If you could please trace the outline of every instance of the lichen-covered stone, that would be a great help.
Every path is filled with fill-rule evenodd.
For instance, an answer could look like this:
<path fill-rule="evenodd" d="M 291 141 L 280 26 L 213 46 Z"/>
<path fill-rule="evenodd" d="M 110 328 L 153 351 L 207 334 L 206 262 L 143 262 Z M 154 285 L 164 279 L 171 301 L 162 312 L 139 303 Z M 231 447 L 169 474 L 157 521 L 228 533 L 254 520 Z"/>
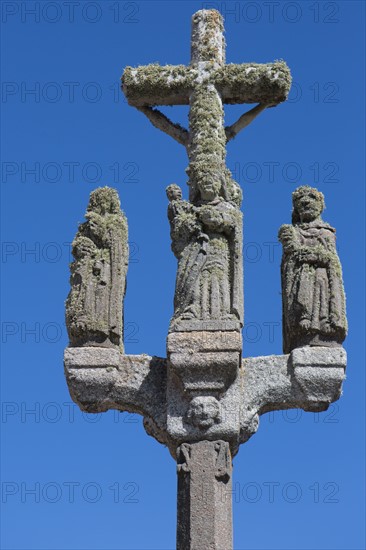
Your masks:
<path fill-rule="evenodd" d="M 224 27 L 223 19 L 221 15 L 217 10 L 212 9 L 210 10 L 201 10 L 195 13 L 192 17 L 191 48 L 191 65 L 195 65 L 204 62 L 209 62 L 221 64 L 225 63 L 225 40 L 223 35 Z"/>
<path fill-rule="evenodd" d="M 181 65 L 168 65 L 162 66 L 156 63 L 137 67 L 125 67 L 121 80 L 121 86 L 129 104 L 133 106 L 154 105 L 172 105 L 189 104 L 189 97 L 196 84 L 211 83 L 218 89 L 224 103 L 228 104 L 255 103 L 277 104 L 286 100 L 290 90 L 292 80 L 290 70 L 284 61 L 277 61 L 272 63 L 261 64 L 255 63 L 229 64 L 219 67 L 214 63 L 206 62 L 205 67 L 200 69 L 194 64 L 189 66 Z"/>
<path fill-rule="evenodd" d="M 113 347 L 123 350 L 123 300 L 125 292 L 126 276 L 128 261 L 128 239 L 126 218 L 121 211 L 117 192 L 113 189 L 106 187 L 92 191 L 85 216 L 87 221 L 81 224 L 72 245 L 74 260 L 70 267 L 71 271 L 70 285 L 71 289 L 66 302 L 66 322 L 71 346 L 84 346 Z"/>
<path fill-rule="evenodd" d="M 278 234 L 283 246 L 283 255 L 281 269 L 283 309 L 283 342 L 284 352 L 288 353 L 295 348 L 306 345 L 329 346 L 341 345 L 347 334 L 347 325 L 341 264 L 336 250 L 335 237 L 335 229 L 321 219 L 321 214 L 324 208 L 324 196 L 317 189 L 302 185 L 293 194 L 293 206 L 292 225 L 283 225 Z"/>
<path fill-rule="evenodd" d="M 175 185 L 168 187 L 167 192 L 170 203 L 168 207 L 168 216 L 171 227 L 172 248 L 178 260 L 178 266 L 174 304 L 174 314 L 171 324 L 171 330 L 181 330 L 186 321 L 193 329 L 192 321 L 196 321 L 194 330 L 205 330 L 207 321 L 217 321 L 216 330 L 227 330 L 227 322 L 236 322 L 238 330 L 243 321 L 243 294 L 241 245 L 242 223 L 241 213 L 233 204 L 223 200 L 215 201 L 216 195 L 222 189 L 213 187 L 216 182 L 208 179 L 203 200 L 198 201 L 198 206 L 183 200 L 179 187 Z"/>
<path fill-rule="evenodd" d="M 253 63 L 235 64 L 228 64 L 215 70 L 212 78 L 225 103 L 229 104 L 244 103 L 263 103 L 268 105 L 281 103 L 287 99 L 291 86 L 292 79 L 290 71 L 286 63 L 283 60 L 272 63 L 264 64 Z"/>
<path fill-rule="evenodd" d="M 190 68 L 183 65 L 170 65 L 162 66 L 156 63 L 145 66 L 135 67 L 126 67 L 122 76 L 122 89 L 130 105 L 136 106 L 149 105 L 165 105 L 188 104 L 189 100 L 189 94 L 198 73 L 196 69 Z"/>

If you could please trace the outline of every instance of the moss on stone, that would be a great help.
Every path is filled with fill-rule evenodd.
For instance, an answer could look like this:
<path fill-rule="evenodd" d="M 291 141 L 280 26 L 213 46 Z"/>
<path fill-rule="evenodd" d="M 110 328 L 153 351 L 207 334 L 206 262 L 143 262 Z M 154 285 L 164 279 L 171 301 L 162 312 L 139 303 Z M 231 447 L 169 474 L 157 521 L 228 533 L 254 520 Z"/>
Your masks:
<path fill-rule="evenodd" d="M 122 88 L 128 100 L 137 100 L 143 97 L 158 97 L 160 101 L 164 99 L 169 99 L 172 94 L 179 93 L 192 87 L 197 74 L 196 69 L 182 65 L 168 65 L 162 66 L 156 63 L 134 68 L 129 66 L 125 68 L 122 78 Z M 154 105 L 159 103 L 150 103 Z"/>
<path fill-rule="evenodd" d="M 228 93 L 232 96 L 242 100 L 243 102 L 278 103 L 286 100 L 290 89 L 292 80 L 290 71 L 287 65 L 284 61 L 278 61 L 268 64 L 249 63 L 241 64 L 228 64 L 216 70 L 213 80 L 220 91 L 229 90 Z"/>
<path fill-rule="evenodd" d="M 223 36 L 224 27 L 222 15 L 216 10 L 201 10 L 192 16 L 192 63 L 206 61 L 221 62 L 225 62 L 225 42 Z"/>
<path fill-rule="evenodd" d="M 71 273 L 71 289 L 66 304 L 66 320 L 71 346 L 91 346 L 95 345 L 123 349 L 122 333 L 123 329 L 122 303 L 125 289 L 125 281 L 128 259 L 128 236 L 127 221 L 120 208 L 120 203 L 117 191 L 111 188 L 105 187 L 94 190 L 91 194 L 85 217 L 87 221 L 79 225 L 78 232 L 72 244 L 72 249 L 74 260 L 70 267 Z"/>
<path fill-rule="evenodd" d="M 323 194 L 316 189 L 308 186 L 300 186 L 293 194 L 292 225 L 282 225 L 279 232 L 279 238 L 283 245 L 283 256 L 281 268 L 282 281 L 284 353 L 287 353 L 296 347 L 307 345 L 338 345 L 342 343 L 347 333 L 347 325 L 341 264 L 335 247 L 335 230 L 320 217 L 325 206 Z"/>

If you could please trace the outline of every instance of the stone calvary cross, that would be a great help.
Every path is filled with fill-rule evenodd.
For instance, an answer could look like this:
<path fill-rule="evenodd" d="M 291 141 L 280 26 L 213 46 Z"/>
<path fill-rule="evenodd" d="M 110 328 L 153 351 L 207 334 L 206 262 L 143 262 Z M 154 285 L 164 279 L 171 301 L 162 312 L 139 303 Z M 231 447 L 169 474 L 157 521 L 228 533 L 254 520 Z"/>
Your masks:
<path fill-rule="evenodd" d="M 113 409 L 142 414 L 147 433 L 166 446 L 178 465 L 177 548 L 181 550 L 232 549 L 232 507 L 231 498 L 232 460 L 241 445 L 257 431 L 260 414 L 280 409 L 301 408 L 306 411 L 324 411 L 340 397 L 346 364 L 346 355 L 342 345 L 347 329 L 341 267 L 335 245 L 335 230 L 320 217 L 325 204 L 322 193 L 308 186 L 299 187 L 293 194 L 292 224 L 281 226 L 279 237 L 283 245 L 282 279 L 284 354 L 242 359 L 243 293 L 241 191 L 225 164 L 226 143 L 266 108 L 285 101 L 290 88 L 291 78 L 286 63 L 226 65 L 222 18 L 216 10 L 200 10 L 192 18 L 191 62 L 189 66 L 160 66 L 155 64 L 136 68 L 127 67 L 122 78 L 123 90 L 130 104 L 144 113 L 152 123 L 186 147 L 189 159 L 189 201 L 183 200 L 181 190 L 175 183 L 167 188 L 169 218 L 173 250 L 178 262 L 173 314 L 167 340 L 167 358 L 125 354 L 123 344 L 123 302 L 128 259 L 127 224 L 116 191 L 107 187 L 95 190 L 91 195 L 86 215 L 73 242 L 74 261 L 71 265 L 71 290 L 66 303 L 66 319 L 70 342 L 65 351 L 65 370 L 71 396 L 83 411 L 96 413 Z M 189 103 L 189 131 L 172 122 L 154 107 Z M 259 103 L 231 126 L 225 129 L 223 122 L 223 103 Z"/>

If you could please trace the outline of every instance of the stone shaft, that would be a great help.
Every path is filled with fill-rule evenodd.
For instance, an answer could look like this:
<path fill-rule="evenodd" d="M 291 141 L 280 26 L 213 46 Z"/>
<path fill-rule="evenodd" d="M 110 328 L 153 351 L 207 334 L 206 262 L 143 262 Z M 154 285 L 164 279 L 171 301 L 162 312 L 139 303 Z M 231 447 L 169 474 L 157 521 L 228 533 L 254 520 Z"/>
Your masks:
<path fill-rule="evenodd" d="M 178 448 L 177 455 L 178 477 L 178 503 L 177 526 L 177 550 L 229 550 L 233 549 L 232 534 L 232 468 L 231 457 L 228 443 L 221 441 L 204 441 L 191 444 L 184 443 Z"/>
<path fill-rule="evenodd" d="M 189 128 L 189 140 L 187 150 L 189 161 L 189 172 L 191 183 L 195 182 L 199 183 L 203 173 L 209 175 L 210 180 L 217 178 L 217 175 L 225 170 L 226 146 L 226 139 L 224 127 L 224 111 L 221 97 L 219 91 L 208 81 L 198 84 L 190 97 Z"/>

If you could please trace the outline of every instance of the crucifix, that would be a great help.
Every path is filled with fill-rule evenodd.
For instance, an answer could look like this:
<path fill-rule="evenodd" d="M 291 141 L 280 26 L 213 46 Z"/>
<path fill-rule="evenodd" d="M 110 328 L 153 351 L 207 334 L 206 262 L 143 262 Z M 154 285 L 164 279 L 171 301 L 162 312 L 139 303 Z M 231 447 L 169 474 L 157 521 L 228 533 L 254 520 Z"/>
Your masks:
<path fill-rule="evenodd" d="M 309 411 L 324 411 L 340 397 L 346 364 L 346 354 L 342 345 L 347 329 L 341 266 L 335 247 L 335 230 L 321 218 L 325 196 L 313 187 L 301 186 L 293 194 L 292 223 L 281 227 L 279 234 L 283 247 L 281 274 L 282 285 L 284 354 L 242 359 L 243 285 L 241 191 L 225 164 L 226 143 L 263 111 L 286 100 L 291 84 L 290 72 L 285 63 L 226 65 L 222 17 L 216 10 L 199 10 L 192 18 L 191 62 L 189 66 L 160 66 L 155 64 L 136 68 L 126 67 L 121 84 L 129 103 L 147 116 L 152 123 L 186 147 L 188 155 L 189 201 L 183 200 L 181 188 L 173 183 L 167 187 L 168 211 L 173 251 L 178 261 L 173 313 L 168 332 L 166 358 L 125 354 L 123 344 L 123 301 L 128 260 L 127 225 L 116 190 L 106 187 L 95 190 L 91 195 L 84 222 L 80 226 L 73 243 L 74 261 L 71 266 L 71 290 L 66 303 L 66 319 L 70 342 L 65 351 L 65 371 L 71 396 L 83 411 L 96 413 L 113 409 L 142 414 L 147 433 L 166 446 L 177 463 L 178 486 L 177 507 L 177 548 L 181 550 L 232 549 L 232 460 L 238 450 L 257 430 L 260 415 L 270 411 L 293 408 Z M 170 121 L 156 106 L 189 104 L 189 131 Z M 223 103 L 258 103 L 231 126 L 224 128 Z"/>

